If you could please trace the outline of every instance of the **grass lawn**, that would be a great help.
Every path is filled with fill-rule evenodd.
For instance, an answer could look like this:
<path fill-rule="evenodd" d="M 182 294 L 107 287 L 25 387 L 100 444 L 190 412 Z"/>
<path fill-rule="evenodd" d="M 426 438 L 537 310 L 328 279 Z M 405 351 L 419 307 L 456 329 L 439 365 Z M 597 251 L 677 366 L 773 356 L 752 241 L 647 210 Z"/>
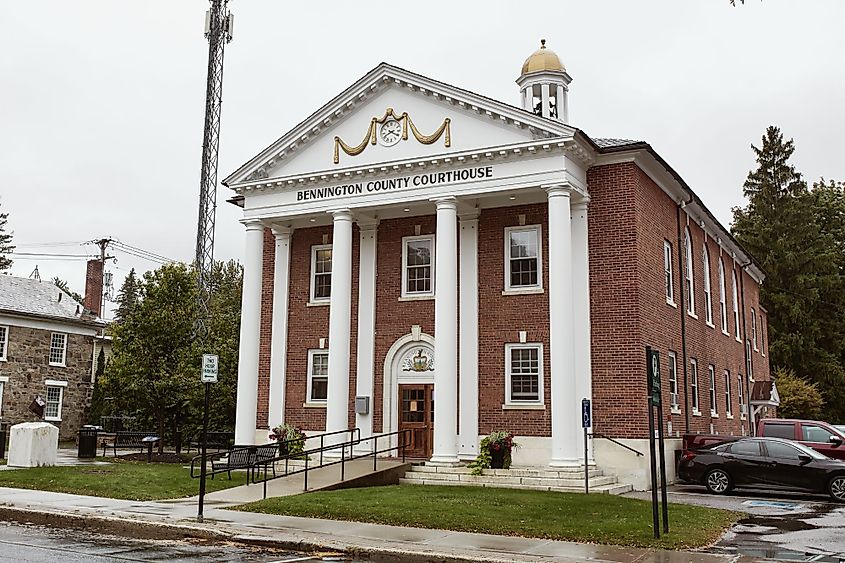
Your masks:
<path fill-rule="evenodd" d="M 26 468 L 0 471 L 0 487 L 21 488 L 132 500 L 155 500 L 188 497 L 198 494 L 199 479 L 191 479 L 189 469 L 179 464 L 174 464 L 116 461 L 108 465 L 96 465 Z M 207 492 L 215 491 L 246 483 L 243 473 L 233 473 L 231 482 L 225 475 L 218 475 L 215 480 L 207 479 Z"/>
<path fill-rule="evenodd" d="M 657 540 L 653 539 L 651 503 L 647 501 L 608 495 L 563 493 L 499 488 L 405 485 L 388 486 L 309 493 L 286 497 L 277 497 L 236 507 L 235 510 L 297 516 L 504 535 L 533 537 L 581 542 L 676 549 L 700 547 L 715 541 L 727 528 L 744 514 L 689 505 L 669 504 L 670 533 Z"/>

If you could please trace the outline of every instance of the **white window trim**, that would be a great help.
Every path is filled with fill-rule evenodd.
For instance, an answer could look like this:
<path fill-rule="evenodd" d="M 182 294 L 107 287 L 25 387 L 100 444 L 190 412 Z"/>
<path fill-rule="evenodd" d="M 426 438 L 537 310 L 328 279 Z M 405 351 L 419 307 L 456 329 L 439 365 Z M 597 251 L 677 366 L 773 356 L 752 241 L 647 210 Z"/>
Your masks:
<path fill-rule="evenodd" d="M 678 379 L 677 362 L 677 354 L 673 351 L 669 351 L 668 354 L 669 361 L 668 372 L 670 376 L 666 378 L 670 383 L 670 411 L 674 414 L 680 414 L 681 412 L 679 400 L 680 400 L 680 391 Z M 674 373 L 675 388 L 676 392 L 675 402 L 672 402 L 671 383 L 672 379 L 670 374 Z"/>
<path fill-rule="evenodd" d="M 686 261 L 685 268 L 685 273 L 687 288 L 687 312 L 691 317 L 698 318 L 696 314 L 695 299 L 694 268 L 693 255 L 690 232 L 687 227 L 685 235 L 685 257 Z"/>
<path fill-rule="evenodd" d="M 319 354 L 328 356 L 328 350 L 324 349 L 312 349 L 308 351 L 307 377 L 306 394 L 306 401 L 304 406 L 308 407 L 313 406 L 320 406 L 325 407 L 327 404 L 327 400 L 312 400 L 313 363 L 313 356 Z"/>
<path fill-rule="evenodd" d="M 757 332 L 757 317 L 755 309 L 752 306 L 751 311 L 751 322 L 752 342 L 754 351 L 758 351 Z"/>
<path fill-rule="evenodd" d="M 732 382 L 731 375 L 729 370 L 724 370 L 724 377 L 726 385 L 726 388 L 724 392 L 724 397 L 726 401 L 726 418 L 733 419 L 732 402 L 733 397 L 731 392 Z"/>
<path fill-rule="evenodd" d="M 739 372 L 737 375 L 738 388 L 737 389 L 737 395 L 739 407 L 740 419 L 742 420 L 746 420 L 746 412 L 744 400 L 743 383 L 742 376 Z"/>
<path fill-rule="evenodd" d="M 666 303 L 676 308 L 676 304 L 674 300 L 674 279 L 673 270 L 672 249 L 672 245 L 670 241 L 664 239 L 664 283 L 668 292 L 666 296 Z M 666 284 L 666 278 L 668 275 L 668 284 Z M 668 264 L 667 261 L 667 256 L 668 258 Z"/>
<path fill-rule="evenodd" d="M 691 405 L 693 415 L 697 415 L 700 416 L 700 384 L 698 377 L 697 362 L 697 358 L 690 358 L 690 364 L 691 372 L 690 376 L 691 388 L 691 392 L 694 388 L 692 395 L 693 401 Z"/>
<path fill-rule="evenodd" d="M 58 367 L 66 367 L 66 361 L 68 342 L 67 334 L 59 332 L 52 332 L 50 338 L 50 345 L 48 353 L 48 362 L 49 366 Z M 61 362 L 53 362 L 49 360 L 52 354 L 53 344 L 53 337 L 58 334 L 64 338 L 64 343 L 62 353 L 62 358 Z"/>
<path fill-rule="evenodd" d="M 712 364 L 708 364 L 708 377 L 709 381 L 708 396 L 711 408 L 710 410 L 711 418 L 718 418 L 718 397 L 716 385 L 715 366 Z"/>
<path fill-rule="evenodd" d="M 729 336 L 727 315 L 726 286 L 723 260 L 720 257 L 719 262 L 719 278 L 720 300 L 720 316 L 722 333 Z"/>
<path fill-rule="evenodd" d="M 9 325 L 0 325 L 0 329 L 4 329 L 3 338 L 0 338 L 0 344 L 2 344 L 2 354 L 0 354 L 0 361 L 7 361 L 8 354 L 9 332 Z"/>
<path fill-rule="evenodd" d="M 542 343 L 509 343 L 505 345 L 505 403 L 502 408 L 509 409 L 522 407 L 531 408 L 535 408 L 544 406 L 544 374 L 543 347 Z M 536 348 L 538 352 L 538 400 L 529 401 L 521 400 L 513 400 L 511 397 L 511 353 L 513 349 L 523 349 L 526 348 Z"/>
<path fill-rule="evenodd" d="M 504 248 L 503 252 L 504 262 L 504 288 L 503 295 L 515 295 L 523 293 L 543 293 L 543 269 L 542 230 L 542 226 L 538 224 L 531 225 L 506 227 L 504 231 Z M 511 274 L 510 239 L 511 232 L 533 231 L 536 231 L 537 243 L 537 284 L 533 285 L 529 285 L 511 286 Z"/>
<path fill-rule="evenodd" d="M 51 387 L 55 387 L 59 388 L 60 395 L 59 396 L 57 416 L 51 417 L 46 415 L 46 403 L 45 406 L 45 416 L 43 420 L 53 422 L 61 422 L 62 420 L 64 393 L 68 385 L 68 381 L 52 380 L 45 380 L 45 389 Z M 48 393 L 45 393 L 45 404 L 47 400 Z"/>
<path fill-rule="evenodd" d="M 8 376 L 0 376 L 0 419 L 3 415 L 3 399 L 6 385 L 8 384 L 9 378 Z"/>
<path fill-rule="evenodd" d="M 703 254 L 702 256 L 703 264 L 702 268 L 704 277 L 705 312 L 705 323 L 712 328 L 716 328 L 713 322 L 712 295 L 711 268 L 710 267 L 709 253 L 705 243 L 703 250 Z"/>
<path fill-rule="evenodd" d="M 317 253 L 320 250 L 332 250 L 332 244 L 323 244 L 321 245 L 315 245 L 311 246 L 311 262 L 309 284 L 310 284 L 309 295 L 309 305 L 319 305 L 328 304 L 330 301 L 330 296 L 317 298 L 315 296 L 316 267 Z M 333 281 L 333 261 L 334 257 L 332 254 L 332 283 Z"/>
<path fill-rule="evenodd" d="M 733 312 L 735 327 L 735 339 L 739 342 L 741 342 L 739 310 L 738 297 L 738 287 L 736 273 L 735 269 L 732 269 L 732 300 Z"/>
<path fill-rule="evenodd" d="M 409 236 L 402 238 L 402 280 L 401 295 L 400 299 L 409 300 L 428 298 L 433 298 L 435 294 L 435 241 L 435 234 L 427 234 L 429 235 Z M 431 273 L 431 290 L 426 292 L 407 292 L 408 271 L 407 256 L 408 243 L 421 240 L 426 240 L 430 241 L 431 249 L 430 255 L 431 259 L 430 269 Z"/>

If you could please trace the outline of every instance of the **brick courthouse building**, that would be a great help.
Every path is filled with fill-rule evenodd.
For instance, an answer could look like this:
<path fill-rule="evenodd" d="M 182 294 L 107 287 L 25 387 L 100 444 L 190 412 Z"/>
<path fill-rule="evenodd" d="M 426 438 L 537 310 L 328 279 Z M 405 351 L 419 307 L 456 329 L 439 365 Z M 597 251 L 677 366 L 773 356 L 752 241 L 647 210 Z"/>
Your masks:
<path fill-rule="evenodd" d="M 316 433 L 358 426 L 364 436 L 412 428 L 412 455 L 447 464 L 475 458 L 481 436 L 503 428 L 518 435 L 514 465 L 575 465 L 584 463 L 580 418 L 581 399 L 593 398 L 595 431 L 646 451 L 645 346 L 659 349 L 670 435 L 686 431 L 748 433 L 754 422 L 749 390 L 755 381 L 769 380 L 766 314 L 759 304 L 760 269 L 673 168 L 645 142 L 593 138 L 569 124 L 567 97 L 571 78 L 554 53 L 542 47 L 527 59 L 518 80 L 520 105 L 513 106 L 382 63 L 224 180 L 237 194 L 231 201 L 243 207 L 246 245 L 236 429 L 237 443 L 266 442 L 268 427 L 284 421 Z M 603 437 L 594 439 L 589 454 L 600 465 L 643 485 L 647 462 Z"/>

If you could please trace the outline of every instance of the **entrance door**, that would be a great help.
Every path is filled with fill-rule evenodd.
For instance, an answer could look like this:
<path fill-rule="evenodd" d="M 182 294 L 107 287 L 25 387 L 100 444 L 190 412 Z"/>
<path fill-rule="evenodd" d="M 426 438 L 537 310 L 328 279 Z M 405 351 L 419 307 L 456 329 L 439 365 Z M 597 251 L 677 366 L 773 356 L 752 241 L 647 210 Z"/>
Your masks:
<path fill-rule="evenodd" d="M 427 459 L 431 457 L 433 444 L 433 384 L 399 384 L 399 430 L 410 430 L 409 444 L 406 450 L 406 456 L 413 458 L 423 458 Z"/>

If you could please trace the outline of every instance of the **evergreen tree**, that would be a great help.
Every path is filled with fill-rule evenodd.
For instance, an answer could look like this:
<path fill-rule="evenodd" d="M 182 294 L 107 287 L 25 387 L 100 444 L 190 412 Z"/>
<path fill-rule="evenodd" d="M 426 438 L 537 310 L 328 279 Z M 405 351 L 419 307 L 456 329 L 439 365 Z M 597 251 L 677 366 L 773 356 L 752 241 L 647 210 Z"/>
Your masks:
<path fill-rule="evenodd" d="M 14 252 L 15 247 L 12 243 L 12 233 L 6 232 L 6 228 L 8 217 L 8 213 L 0 213 L 0 272 L 11 269 L 13 261 L 5 255 Z"/>
<path fill-rule="evenodd" d="M 845 234 L 845 202 L 841 187 L 834 183 L 816 185 L 810 190 L 801 175 L 789 161 L 795 149 L 792 139 L 785 141 L 778 127 L 768 127 L 760 148 L 752 146 L 759 167 L 749 173 L 743 189 L 748 205 L 734 209 L 733 234 L 760 263 L 766 276 L 761 292 L 761 302 L 768 312 L 770 359 L 772 366 L 793 370 L 799 378 L 817 384 L 824 397 L 824 416 L 832 421 L 845 419 L 845 371 L 843 367 L 845 335 L 845 286 L 842 274 L 844 265 L 842 247 Z"/>
<path fill-rule="evenodd" d="M 71 296 L 74 300 L 81 304 L 84 302 L 83 297 L 79 294 L 71 289 L 66 281 L 56 276 L 51 281 L 60 289 Z"/>
<path fill-rule="evenodd" d="M 140 284 L 133 267 L 126 277 L 117 296 L 117 301 L 118 305 L 115 314 L 115 322 L 122 322 L 138 304 L 140 300 Z"/>

